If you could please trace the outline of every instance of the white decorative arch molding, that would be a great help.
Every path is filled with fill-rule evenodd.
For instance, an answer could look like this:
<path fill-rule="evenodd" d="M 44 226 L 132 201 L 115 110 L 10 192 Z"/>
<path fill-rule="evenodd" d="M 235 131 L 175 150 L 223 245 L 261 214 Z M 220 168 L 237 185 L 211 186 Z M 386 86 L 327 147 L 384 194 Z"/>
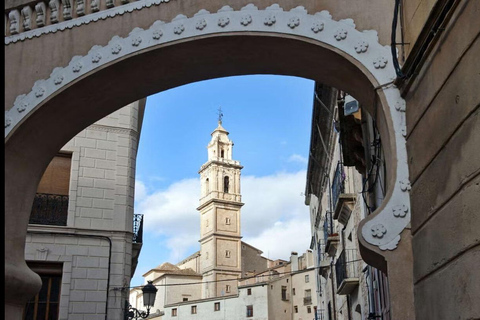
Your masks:
<path fill-rule="evenodd" d="M 48 97 L 61 90 L 71 82 L 96 69 L 139 51 L 163 44 L 204 35 L 246 32 L 256 32 L 297 36 L 333 47 L 361 63 L 380 85 L 377 90 L 382 90 L 389 107 L 385 115 L 392 120 L 395 140 L 395 148 L 396 171 L 395 184 L 390 198 L 382 205 L 383 209 L 366 222 L 361 231 L 363 238 L 372 245 L 377 246 L 382 250 L 394 250 L 400 240 L 400 235 L 410 222 L 410 208 L 408 171 L 406 145 L 405 102 L 401 97 L 399 91 L 392 83 L 396 76 L 392 63 L 390 47 L 379 45 L 376 31 L 357 31 L 353 19 L 335 21 L 326 10 L 312 15 L 300 6 L 289 11 L 285 11 L 276 4 L 262 10 L 250 4 L 235 12 L 230 6 L 224 6 L 214 14 L 202 9 L 191 18 L 180 15 L 168 23 L 157 21 L 147 30 L 136 28 L 125 38 L 114 36 L 106 46 L 93 46 L 86 56 L 73 56 L 68 66 L 55 68 L 48 79 L 38 80 L 28 94 L 23 94 L 17 97 L 12 108 L 5 112 L 5 138 Z M 141 3 L 135 5 L 142 7 Z"/>

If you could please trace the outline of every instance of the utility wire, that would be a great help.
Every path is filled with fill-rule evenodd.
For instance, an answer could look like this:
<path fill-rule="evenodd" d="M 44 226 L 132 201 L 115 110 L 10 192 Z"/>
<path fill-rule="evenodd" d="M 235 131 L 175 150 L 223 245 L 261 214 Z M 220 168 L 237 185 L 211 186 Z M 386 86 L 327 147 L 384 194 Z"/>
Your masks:
<path fill-rule="evenodd" d="M 269 277 L 281 275 L 292 275 L 300 273 L 305 270 L 311 271 L 312 270 L 320 269 L 320 267 L 315 267 L 311 268 L 297 271 L 283 272 L 273 274 L 261 275 L 257 275 L 244 278 L 234 279 L 227 279 L 210 281 L 200 282 L 179 283 L 175 284 L 154 284 L 155 287 L 162 287 L 177 286 L 192 285 L 212 283 L 216 283 L 230 281 L 244 281 L 255 278 L 260 277 Z M 144 286 L 133 286 L 131 287 L 121 287 L 121 289 L 140 289 Z M 361 261 L 364 259 L 357 259 L 355 260 L 346 261 L 345 264 Z"/>

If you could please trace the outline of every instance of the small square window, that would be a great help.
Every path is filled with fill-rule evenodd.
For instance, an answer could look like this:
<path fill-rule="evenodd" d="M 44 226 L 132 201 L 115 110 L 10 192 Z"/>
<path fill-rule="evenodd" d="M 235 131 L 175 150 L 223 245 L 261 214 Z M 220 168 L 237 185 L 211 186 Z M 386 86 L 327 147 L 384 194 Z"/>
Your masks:
<path fill-rule="evenodd" d="M 188 301 L 188 298 L 185 298 L 184 296 L 183 301 Z"/>
<path fill-rule="evenodd" d="M 214 305 L 214 311 L 220 311 L 220 302 L 215 302 Z"/>

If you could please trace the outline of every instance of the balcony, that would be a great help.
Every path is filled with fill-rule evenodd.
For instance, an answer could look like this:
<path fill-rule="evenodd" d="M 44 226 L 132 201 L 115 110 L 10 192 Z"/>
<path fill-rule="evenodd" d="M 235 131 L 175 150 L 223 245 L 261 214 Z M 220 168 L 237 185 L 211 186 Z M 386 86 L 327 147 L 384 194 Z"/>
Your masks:
<path fill-rule="evenodd" d="M 352 168 L 347 168 L 347 175 L 343 165 L 340 161 L 337 166 L 333 180 L 331 193 L 332 197 L 332 203 L 334 208 L 334 212 L 333 219 L 337 220 L 344 225 L 346 225 L 353 209 L 355 204 L 356 196 L 352 179 L 354 173 Z"/>
<path fill-rule="evenodd" d="M 134 274 L 138 263 L 138 260 L 142 246 L 143 238 L 143 215 L 141 214 L 134 214 L 133 221 L 133 230 L 132 245 L 133 243 L 132 250 L 132 267 L 131 276 L 133 277 Z"/>
<path fill-rule="evenodd" d="M 66 195 L 46 194 L 42 193 L 37 193 L 35 196 L 30 217 L 29 223 L 32 224 L 48 225 L 67 226 L 68 207 L 69 197 L 70 196 Z"/>
<path fill-rule="evenodd" d="M 308 297 L 304 297 L 303 300 L 304 305 L 311 305 L 312 303 L 312 297 L 310 296 Z"/>
<path fill-rule="evenodd" d="M 359 284 L 358 271 L 354 262 L 358 260 L 357 258 L 357 254 L 355 249 L 345 249 L 339 256 L 335 265 L 336 278 L 337 282 L 337 294 L 342 295 L 347 295 L 351 293 Z"/>
<path fill-rule="evenodd" d="M 325 252 L 329 254 L 330 256 L 334 256 L 336 252 L 337 247 L 340 240 L 338 233 L 334 232 L 334 228 L 333 224 L 332 213 L 327 211 L 325 216 L 324 227 L 325 250 Z"/>
<path fill-rule="evenodd" d="M 141 214 L 134 214 L 133 225 L 133 242 L 136 243 L 142 243 L 143 239 L 143 215 Z"/>

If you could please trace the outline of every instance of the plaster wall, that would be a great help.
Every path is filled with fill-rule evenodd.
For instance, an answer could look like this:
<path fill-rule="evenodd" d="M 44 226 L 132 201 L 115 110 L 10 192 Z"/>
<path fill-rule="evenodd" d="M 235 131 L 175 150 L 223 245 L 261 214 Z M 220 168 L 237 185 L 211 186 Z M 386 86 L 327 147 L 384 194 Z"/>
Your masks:
<path fill-rule="evenodd" d="M 476 1 L 461 1 L 408 91 L 404 92 L 407 103 L 407 147 L 409 154 L 410 177 L 412 185 L 411 195 L 412 211 L 412 241 L 413 245 L 415 302 L 417 318 L 451 319 L 456 318 L 476 318 L 480 316 L 480 306 L 472 302 L 471 297 L 480 295 L 478 272 L 472 272 L 472 266 L 478 265 L 479 223 L 473 214 L 479 207 L 478 196 L 474 198 L 473 193 L 478 192 L 480 167 L 480 129 L 479 115 L 480 95 L 478 90 L 480 79 L 478 75 L 480 47 L 479 35 L 480 23 L 476 15 L 480 10 L 480 3 Z M 449 288 L 448 293 L 444 291 L 445 286 Z"/>
<path fill-rule="evenodd" d="M 264 285 L 267 289 L 268 295 L 268 309 L 269 319 L 291 319 L 292 315 L 292 305 L 290 300 L 282 300 L 282 287 L 287 287 L 287 293 L 291 294 L 291 278 L 288 274 L 288 276 L 283 276 L 276 280 L 269 281 L 268 285 Z"/>
<path fill-rule="evenodd" d="M 291 287 L 290 298 L 292 307 L 292 318 L 290 318 L 294 320 L 307 319 L 314 318 L 314 306 L 317 307 L 317 302 L 315 277 L 316 269 L 312 269 L 308 270 L 303 270 L 300 272 L 292 274 L 291 279 Z M 306 290 L 310 290 L 310 295 L 311 299 L 309 301 L 306 294 Z M 305 278 L 308 274 L 308 283 Z M 295 311 L 295 306 L 298 308 L 298 312 Z M 310 312 L 308 312 L 308 307 L 310 307 Z M 307 297 L 307 300 L 303 299 Z"/>
<path fill-rule="evenodd" d="M 246 316 L 246 310 L 247 306 L 253 306 L 253 315 L 252 319 L 264 320 L 271 319 L 268 315 L 267 305 L 268 305 L 266 288 L 260 285 L 245 287 L 240 289 L 238 295 L 199 300 L 170 305 L 166 306 L 165 311 L 165 316 L 161 318 L 174 320 L 181 319 L 193 320 L 200 319 L 222 320 L 226 319 L 239 320 L 249 319 Z M 172 316 L 172 309 L 177 309 L 177 316 Z M 215 311 L 215 303 L 219 303 L 220 310 Z M 192 314 L 192 306 L 196 306 L 196 314 Z M 246 290 L 251 289 L 251 293 L 249 296 Z"/>

